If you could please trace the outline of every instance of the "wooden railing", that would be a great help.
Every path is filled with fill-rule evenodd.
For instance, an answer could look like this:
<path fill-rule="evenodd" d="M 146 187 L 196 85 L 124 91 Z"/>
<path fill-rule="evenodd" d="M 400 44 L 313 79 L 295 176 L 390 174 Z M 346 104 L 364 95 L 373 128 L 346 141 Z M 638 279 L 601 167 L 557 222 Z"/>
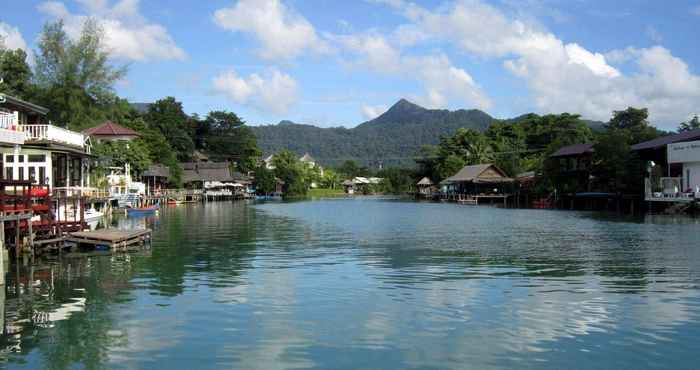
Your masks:
<path fill-rule="evenodd" d="M 52 125 L 20 125 L 20 130 L 25 132 L 26 138 L 27 141 L 46 140 L 76 146 L 83 148 L 85 147 L 85 138 L 83 134 L 62 128 Z"/>

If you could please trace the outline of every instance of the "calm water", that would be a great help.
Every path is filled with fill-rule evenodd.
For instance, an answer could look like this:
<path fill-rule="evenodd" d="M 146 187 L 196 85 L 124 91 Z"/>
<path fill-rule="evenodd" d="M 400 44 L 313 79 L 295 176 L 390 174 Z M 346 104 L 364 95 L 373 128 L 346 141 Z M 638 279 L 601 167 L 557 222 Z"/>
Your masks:
<path fill-rule="evenodd" d="M 9 269 L 2 297 L 4 334 L 0 341 L 0 368 L 80 368 L 265 369 L 309 368 L 380 369 L 495 369 L 518 368 L 559 369 L 640 369 L 649 368 L 700 369 L 700 223 L 696 220 L 661 217 L 638 220 L 603 218 L 587 213 L 504 209 L 382 200 L 360 199 L 259 204 L 223 203 L 165 209 L 158 217 L 133 221 L 154 228 L 153 248 L 139 253 L 65 258 L 30 268 Z"/>

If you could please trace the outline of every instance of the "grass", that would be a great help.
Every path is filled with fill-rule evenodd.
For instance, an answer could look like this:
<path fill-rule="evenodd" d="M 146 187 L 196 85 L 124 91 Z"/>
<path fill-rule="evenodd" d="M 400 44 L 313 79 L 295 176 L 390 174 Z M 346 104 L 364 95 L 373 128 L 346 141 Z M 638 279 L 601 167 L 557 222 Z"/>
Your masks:
<path fill-rule="evenodd" d="M 328 188 L 323 188 L 309 189 L 308 194 L 309 197 L 337 197 L 346 195 L 343 188 L 330 189 Z"/>

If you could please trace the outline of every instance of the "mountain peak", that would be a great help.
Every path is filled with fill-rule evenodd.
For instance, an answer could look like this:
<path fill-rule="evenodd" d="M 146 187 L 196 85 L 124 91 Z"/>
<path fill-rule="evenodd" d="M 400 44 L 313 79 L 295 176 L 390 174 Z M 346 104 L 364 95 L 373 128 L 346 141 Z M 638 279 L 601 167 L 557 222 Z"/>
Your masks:
<path fill-rule="evenodd" d="M 425 110 L 426 109 L 416 104 L 411 102 L 404 98 L 402 98 L 391 107 L 387 112 L 401 112 L 405 113 Z"/>

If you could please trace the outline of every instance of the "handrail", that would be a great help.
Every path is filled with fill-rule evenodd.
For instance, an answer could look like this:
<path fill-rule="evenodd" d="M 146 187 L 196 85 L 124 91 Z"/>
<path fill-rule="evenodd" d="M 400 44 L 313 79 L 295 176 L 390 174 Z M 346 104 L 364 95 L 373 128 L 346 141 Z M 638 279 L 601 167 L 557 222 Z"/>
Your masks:
<path fill-rule="evenodd" d="M 62 128 L 57 126 L 46 124 L 42 124 L 36 125 L 33 124 L 29 125 L 20 125 L 18 126 L 20 130 L 25 132 L 26 140 L 45 140 L 58 142 L 81 147 L 81 148 L 85 146 L 85 136 L 81 133 Z"/>

